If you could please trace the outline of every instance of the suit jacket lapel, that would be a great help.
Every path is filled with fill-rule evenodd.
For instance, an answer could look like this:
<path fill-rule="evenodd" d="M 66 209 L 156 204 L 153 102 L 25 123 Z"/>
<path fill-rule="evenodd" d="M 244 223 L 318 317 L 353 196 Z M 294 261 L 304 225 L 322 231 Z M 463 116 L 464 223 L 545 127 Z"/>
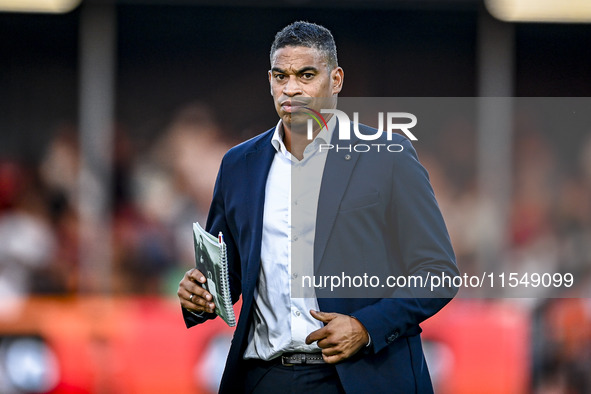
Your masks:
<path fill-rule="evenodd" d="M 360 154 L 351 148 L 351 152 L 342 149 L 337 152 L 336 149 L 329 150 L 327 157 L 322 179 L 319 197 L 316 222 L 316 226 L 314 246 L 314 263 L 316 270 L 321 263 L 328 240 L 333 228 L 337 213 L 354 168 Z M 338 121 L 332 136 L 331 144 L 336 147 L 339 142 L 338 135 Z M 352 148 L 357 142 L 357 138 L 354 136 L 350 142 Z"/>
<path fill-rule="evenodd" d="M 262 138 L 244 155 L 246 171 L 246 175 L 248 179 L 248 184 L 244 194 L 238 198 L 244 198 L 253 232 L 250 236 L 251 237 L 251 244 L 250 263 L 247 268 L 246 279 L 247 287 L 244 292 L 254 290 L 260 267 L 260 261 L 262 238 L 263 219 L 265 196 L 265 190 L 269 171 L 276 151 L 272 145 L 271 140 L 275 129 L 273 128 Z"/>

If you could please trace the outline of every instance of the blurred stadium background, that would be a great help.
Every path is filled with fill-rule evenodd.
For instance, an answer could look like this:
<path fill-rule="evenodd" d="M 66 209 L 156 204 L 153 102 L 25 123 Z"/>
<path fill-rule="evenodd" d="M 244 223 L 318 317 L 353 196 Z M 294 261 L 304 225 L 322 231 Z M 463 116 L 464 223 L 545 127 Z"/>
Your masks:
<path fill-rule="evenodd" d="M 342 97 L 576 97 L 584 106 L 591 93 L 591 20 L 587 1 L 522 1 L 511 10 L 511 1 L 449 0 L 291 0 L 287 1 L 117 0 L 43 1 L 40 9 L 24 10 L 29 0 L 0 0 L 0 363 L 0 393 L 208 393 L 216 389 L 231 333 L 219 320 L 189 331 L 184 328 L 175 293 L 182 274 L 193 265 L 191 222 L 204 221 L 219 160 L 228 147 L 271 127 L 277 121 L 267 86 L 268 52 L 274 34 L 289 22 L 302 19 L 326 25 L 334 33 L 346 79 Z M 591 393 L 591 280 L 591 124 L 583 122 L 576 127 L 547 127 L 541 110 L 506 108 L 482 114 L 477 122 L 451 118 L 415 145 L 430 174 L 463 272 L 479 272 L 492 266 L 505 271 L 573 272 L 576 286 L 552 297 L 485 299 L 458 298 L 424 325 L 427 352 L 437 393 Z M 206 168 L 206 177 L 195 176 L 196 167 Z"/>

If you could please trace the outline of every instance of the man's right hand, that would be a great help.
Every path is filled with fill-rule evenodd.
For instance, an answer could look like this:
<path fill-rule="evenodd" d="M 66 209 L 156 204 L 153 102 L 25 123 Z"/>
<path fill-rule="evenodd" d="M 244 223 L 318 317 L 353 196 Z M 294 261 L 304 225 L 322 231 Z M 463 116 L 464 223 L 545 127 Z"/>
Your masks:
<path fill-rule="evenodd" d="M 206 282 L 205 276 L 200 271 L 194 268 L 185 273 L 184 277 L 179 284 L 177 295 L 179 298 L 181 306 L 186 309 L 193 312 L 198 313 L 206 312 L 210 313 L 214 313 L 215 306 L 212 300 L 213 298 L 211 294 L 200 285 Z"/>

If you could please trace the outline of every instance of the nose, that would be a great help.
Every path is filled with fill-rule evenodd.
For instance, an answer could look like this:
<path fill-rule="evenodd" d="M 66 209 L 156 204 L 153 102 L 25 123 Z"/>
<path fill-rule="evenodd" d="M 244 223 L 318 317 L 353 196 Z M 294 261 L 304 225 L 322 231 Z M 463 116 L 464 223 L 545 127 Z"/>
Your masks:
<path fill-rule="evenodd" d="M 290 75 L 288 80 L 285 84 L 283 89 L 283 93 L 287 96 L 292 97 L 299 94 L 302 94 L 302 90 L 295 75 Z"/>

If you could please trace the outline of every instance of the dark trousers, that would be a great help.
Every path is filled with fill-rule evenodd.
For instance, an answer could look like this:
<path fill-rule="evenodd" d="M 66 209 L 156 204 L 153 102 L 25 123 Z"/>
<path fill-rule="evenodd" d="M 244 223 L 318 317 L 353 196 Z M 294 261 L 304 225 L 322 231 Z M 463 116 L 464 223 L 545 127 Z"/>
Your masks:
<path fill-rule="evenodd" d="M 275 361 L 245 360 L 246 364 L 246 368 L 245 393 L 260 394 L 274 393 L 289 394 L 315 393 L 330 394 L 342 394 L 345 392 L 340 382 L 335 366 L 330 364 L 316 365 L 304 365 L 284 366 L 279 362 Z"/>

